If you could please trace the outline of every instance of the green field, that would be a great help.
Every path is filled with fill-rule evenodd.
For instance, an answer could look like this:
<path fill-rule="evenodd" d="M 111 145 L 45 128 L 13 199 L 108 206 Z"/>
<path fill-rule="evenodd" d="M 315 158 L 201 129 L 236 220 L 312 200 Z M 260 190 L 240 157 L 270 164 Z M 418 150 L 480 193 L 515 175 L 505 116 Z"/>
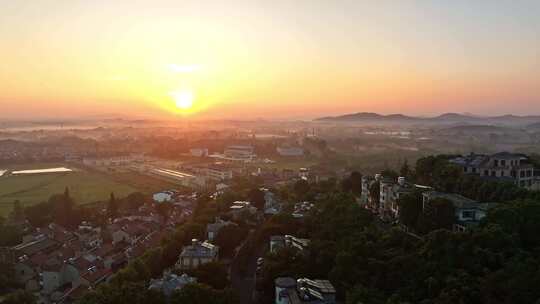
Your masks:
<path fill-rule="evenodd" d="M 119 182 L 106 174 L 80 169 L 76 169 L 76 171 L 68 173 L 40 174 L 21 176 L 8 176 L 0 177 L 0 215 L 5 215 L 12 209 L 12 204 L 15 200 L 19 200 L 24 206 L 35 204 L 47 200 L 52 194 L 59 193 L 63 193 L 65 187 L 69 187 L 70 193 L 77 203 L 81 204 L 94 202 L 107 199 L 112 191 L 117 197 L 121 197 L 138 190 L 129 184 Z M 44 168 L 58 166 L 59 164 L 38 164 L 30 166 L 17 166 L 17 169 L 29 169 Z"/>

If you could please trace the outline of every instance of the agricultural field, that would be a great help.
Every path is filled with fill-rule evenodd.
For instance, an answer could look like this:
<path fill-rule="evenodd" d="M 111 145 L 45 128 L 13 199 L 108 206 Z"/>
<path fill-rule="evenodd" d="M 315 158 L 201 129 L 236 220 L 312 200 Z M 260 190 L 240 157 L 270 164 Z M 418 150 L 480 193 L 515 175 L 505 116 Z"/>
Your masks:
<path fill-rule="evenodd" d="M 0 215 L 5 215 L 12 209 L 12 204 L 15 200 L 19 200 L 24 206 L 35 204 L 47 200 L 52 194 L 62 193 L 67 186 L 72 196 L 77 203 L 82 204 L 105 200 L 109 198 L 111 192 L 114 192 L 118 198 L 139 190 L 132 185 L 120 182 L 114 179 L 106 174 L 73 167 L 65 164 L 61 164 L 74 170 L 73 172 L 61 173 L 55 173 L 1 176 L 0 179 Z M 59 164 L 35 164 L 28 166 L 18 166 L 15 168 L 1 168 L 3 169 L 20 170 L 49 168 L 58 166 Z"/>

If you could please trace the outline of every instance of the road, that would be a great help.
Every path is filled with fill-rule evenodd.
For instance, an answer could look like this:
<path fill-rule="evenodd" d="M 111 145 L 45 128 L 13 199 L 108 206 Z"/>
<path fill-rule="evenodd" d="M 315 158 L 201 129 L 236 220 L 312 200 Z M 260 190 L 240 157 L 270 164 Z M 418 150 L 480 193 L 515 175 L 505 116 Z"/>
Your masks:
<path fill-rule="evenodd" d="M 257 258 L 264 256 L 266 248 L 266 244 L 263 244 L 257 248 L 249 255 L 249 259 L 247 267 L 247 271 L 244 273 L 241 272 L 239 263 L 241 263 L 236 259 L 234 259 L 231 266 L 231 281 L 232 287 L 238 294 L 240 298 L 240 304 L 252 304 L 257 302 L 254 300 L 255 282 L 255 274 L 257 266 Z M 251 230 L 244 244 L 251 240 L 256 234 Z"/>

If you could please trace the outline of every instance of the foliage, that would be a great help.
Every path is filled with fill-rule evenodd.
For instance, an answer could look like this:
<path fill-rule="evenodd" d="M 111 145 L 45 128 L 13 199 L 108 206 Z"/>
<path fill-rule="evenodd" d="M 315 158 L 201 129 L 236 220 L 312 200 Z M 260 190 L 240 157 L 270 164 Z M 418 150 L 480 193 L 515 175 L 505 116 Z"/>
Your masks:
<path fill-rule="evenodd" d="M 345 192 L 351 192 L 355 194 L 356 195 L 360 195 L 362 186 L 362 175 L 361 173 L 357 171 L 353 171 L 348 178 L 344 179 L 342 182 L 342 190 Z"/>
<path fill-rule="evenodd" d="M 172 296 L 170 302 L 172 304 L 183 304 L 187 303 L 196 304 L 235 304 L 239 302 L 239 301 L 235 294 L 230 290 L 215 290 L 208 286 L 203 284 L 188 284 L 182 288 L 179 292 L 175 292 Z"/>
<path fill-rule="evenodd" d="M 259 210 L 263 210 L 264 209 L 265 201 L 265 196 L 263 191 L 262 191 L 258 188 L 253 188 L 249 191 L 248 195 L 248 199 L 253 205 L 255 207 Z"/>
<path fill-rule="evenodd" d="M 415 228 L 418 222 L 419 217 L 422 213 L 423 208 L 422 199 L 422 195 L 420 191 L 414 191 L 414 192 L 407 194 L 403 196 L 398 199 L 399 211 L 399 222 L 404 225 L 410 228 Z"/>
<path fill-rule="evenodd" d="M 219 230 L 216 237 L 214 238 L 214 242 L 219 248 L 219 252 L 221 257 L 233 257 L 235 250 L 242 242 L 246 237 L 248 233 L 248 229 L 246 227 L 235 225 L 227 225 Z"/>
<path fill-rule="evenodd" d="M 5 304 L 33 304 L 37 303 L 37 299 L 32 293 L 24 291 L 25 290 L 18 290 L 14 292 L 9 294 L 3 299 L 2 303 Z"/>
<path fill-rule="evenodd" d="M 81 300 L 79 300 L 78 304 L 122 304 L 126 303 L 139 304 L 153 303 L 158 304 L 163 304 L 167 303 L 163 294 L 156 291 L 148 290 L 144 283 L 126 283 L 121 288 L 117 288 L 116 286 L 108 284 L 101 284 L 96 290 L 86 293 Z"/>
<path fill-rule="evenodd" d="M 197 282 L 200 283 L 205 284 L 215 289 L 223 289 L 230 285 L 228 278 L 228 274 L 227 269 L 224 265 L 218 262 L 212 262 L 201 265 L 190 273 L 193 276 L 197 278 Z"/>

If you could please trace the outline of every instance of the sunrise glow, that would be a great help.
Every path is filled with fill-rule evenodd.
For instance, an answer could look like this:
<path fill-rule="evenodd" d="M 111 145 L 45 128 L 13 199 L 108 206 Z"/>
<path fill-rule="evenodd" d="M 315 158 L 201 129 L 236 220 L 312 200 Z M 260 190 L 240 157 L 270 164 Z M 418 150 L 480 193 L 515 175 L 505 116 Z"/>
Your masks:
<path fill-rule="evenodd" d="M 193 105 L 194 99 L 194 95 L 191 91 L 185 90 L 177 92 L 175 92 L 171 93 L 171 94 L 175 101 L 175 104 L 177 108 L 185 110 L 191 108 Z"/>
<path fill-rule="evenodd" d="M 59 3 L 53 0 L 36 1 L 6 1 L 0 11 L 0 35 L 3 39 L 0 54 L 0 106 L 2 114 L 20 117 L 34 115 L 19 109 L 31 108 L 37 113 L 53 117 L 107 113 L 166 118 L 182 112 L 207 117 L 233 117 L 240 114 L 249 117 L 316 117 L 322 115 L 361 111 L 388 113 L 433 114 L 451 111 L 492 114 L 540 112 L 539 69 L 540 37 L 539 1 L 509 7 L 511 3 L 492 3 L 488 11 L 483 4 L 472 1 L 299 1 L 221 1 L 213 2 L 160 0 L 131 2 L 122 0 L 100 4 L 93 1 L 72 1 Z M 180 87 L 188 90 L 171 96 Z"/>

